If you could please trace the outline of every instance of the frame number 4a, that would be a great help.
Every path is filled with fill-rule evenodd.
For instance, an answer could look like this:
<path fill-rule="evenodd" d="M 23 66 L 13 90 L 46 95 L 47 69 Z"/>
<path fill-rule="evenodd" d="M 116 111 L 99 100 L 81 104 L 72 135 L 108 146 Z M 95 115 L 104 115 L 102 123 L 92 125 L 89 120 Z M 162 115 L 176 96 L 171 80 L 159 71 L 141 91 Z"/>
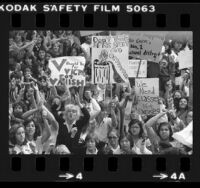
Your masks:
<path fill-rule="evenodd" d="M 179 177 L 177 174 L 178 173 L 173 173 L 170 177 L 170 179 L 177 180 L 185 180 L 186 179 L 184 173 L 180 173 Z"/>

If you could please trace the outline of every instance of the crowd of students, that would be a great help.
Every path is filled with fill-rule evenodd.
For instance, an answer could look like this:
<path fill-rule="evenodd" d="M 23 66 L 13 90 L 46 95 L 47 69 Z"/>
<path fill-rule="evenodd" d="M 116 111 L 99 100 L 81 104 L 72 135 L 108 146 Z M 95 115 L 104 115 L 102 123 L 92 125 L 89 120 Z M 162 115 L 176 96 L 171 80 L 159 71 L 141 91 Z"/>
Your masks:
<path fill-rule="evenodd" d="M 159 114 L 152 116 L 138 113 L 137 108 L 136 94 L 134 84 L 115 83 L 111 85 L 106 85 L 106 95 L 112 93 L 112 98 L 101 101 L 99 98 L 100 85 L 91 83 L 91 36 L 81 36 L 79 31 L 29 31 L 19 30 L 10 32 L 9 41 L 9 149 L 9 154 L 123 154 L 192 154 L 192 147 L 174 138 L 173 134 L 183 130 L 192 123 L 193 117 L 193 103 L 192 99 L 193 92 L 192 67 L 179 70 L 179 62 L 176 61 L 176 56 L 186 45 L 192 50 L 192 41 L 185 41 L 176 39 L 168 40 L 163 43 L 162 54 L 161 61 L 155 66 L 159 66 L 158 76 L 160 83 L 160 105 L 163 107 Z M 51 71 L 48 66 L 48 59 L 63 56 L 83 56 L 86 60 L 85 68 L 86 84 L 84 87 L 69 87 L 66 83 L 66 77 L 60 77 L 60 84 L 56 86 L 51 85 L 50 80 Z M 128 102 L 131 102 L 132 110 L 129 116 L 129 121 L 124 121 L 125 113 L 125 109 Z M 182 80 L 178 85 L 176 81 L 179 76 Z M 110 32 L 103 32 L 102 35 L 108 35 Z"/>

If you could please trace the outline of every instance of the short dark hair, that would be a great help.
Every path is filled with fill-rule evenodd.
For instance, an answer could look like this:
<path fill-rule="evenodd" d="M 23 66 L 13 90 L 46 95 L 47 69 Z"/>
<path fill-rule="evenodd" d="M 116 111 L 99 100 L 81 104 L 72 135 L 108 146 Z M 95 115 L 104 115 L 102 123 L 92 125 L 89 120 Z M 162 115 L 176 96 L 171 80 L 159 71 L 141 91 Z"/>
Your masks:
<path fill-rule="evenodd" d="M 183 50 L 184 49 L 186 45 L 186 41 L 185 38 L 181 38 L 183 39 L 179 38 L 177 39 L 173 39 L 171 43 L 171 47 L 174 48 L 175 43 L 181 43 L 182 44 L 182 48 L 179 50 Z"/>
<path fill-rule="evenodd" d="M 35 126 L 34 140 L 36 140 L 39 135 L 40 135 L 40 131 L 39 128 L 34 120 L 35 119 L 29 119 L 27 120 L 23 123 L 26 130 L 27 125 L 31 122 L 33 122 Z"/>
<path fill-rule="evenodd" d="M 108 131 L 107 137 L 109 137 L 109 136 L 111 132 L 115 132 L 117 137 L 119 138 L 120 135 L 119 134 L 118 130 L 116 128 L 112 128 L 112 129 Z"/>
<path fill-rule="evenodd" d="M 122 134 L 124 135 L 120 135 L 119 142 L 120 144 L 121 140 L 123 140 L 125 137 L 131 144 L 131 140 L 129 135 L 127 134 Z"/>
<path fill-rule="evenodd" d="M 17 106 L 21 106 L 23 110 L 23 113 L 26 109 L 25 108 L 25 104 L 21 101 L 14 103 L 13 106 L 13 111 Z"/>
<path fill-rule="evenodd" d="M 90 133 L 86 136 L 85 140 L 86 144 L 89 140 L 94 139 L 96 144 L 100 141 L 99 140 L 96 134 L 94 133 Z"/>
<path fill-rule="evenodd" d="M 44 80 L 47 81 L 47 77 L 43 75 L 44 76 L 41 76 L 37 79 L 40 81 Z"/>

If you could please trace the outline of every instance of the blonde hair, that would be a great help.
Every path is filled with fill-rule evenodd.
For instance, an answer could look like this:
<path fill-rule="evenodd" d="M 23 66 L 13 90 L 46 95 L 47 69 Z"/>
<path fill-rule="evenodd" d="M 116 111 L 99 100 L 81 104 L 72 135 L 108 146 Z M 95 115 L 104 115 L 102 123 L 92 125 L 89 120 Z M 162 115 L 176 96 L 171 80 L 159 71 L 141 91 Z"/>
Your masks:
<path fill-rule="evenodd" d="M 65 109 L 64 114 L 65 120 L 66 118 L 66 114 L 67 114 L 69 110 L 73 109 L 77 111 L 76 116 L 76 120 L 78 120 L 80 118 L 81 114 L 80 107 L 76 105 L 72 104 L 67 104 L 66 106 L 65 104 Z"/>
<path fill-rule="evenodd" d="M 63 153 L 67 154 L 71 154 L 71 153 L 68 148 L 64 145 L 58 145 L 55 150 L 55 154 L 59 154 Z"/>

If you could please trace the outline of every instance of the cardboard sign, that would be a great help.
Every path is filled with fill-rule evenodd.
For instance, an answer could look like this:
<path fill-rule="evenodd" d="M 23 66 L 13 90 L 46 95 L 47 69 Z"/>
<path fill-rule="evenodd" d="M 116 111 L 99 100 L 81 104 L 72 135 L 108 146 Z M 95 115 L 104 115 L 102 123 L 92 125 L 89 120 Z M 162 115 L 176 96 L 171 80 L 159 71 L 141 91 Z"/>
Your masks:
<path fill-rule="evenodd" d="M 162 46 L 165 39 L 165 36 L 166 32 L 162 32 L 144 31 L 140 32 L 136 31 L 122 31 L 116 33 L 125 33 L 129 35 L 129 56 L 136 59 L 141 59 L 149 61 L 158 62 L 159 62 L 162 49 Z"/>
<path fill-rule="evenodd" d="M 179 69 L 189 68 L 193 66 L 193 50 L 190 50 L 187 45 L 186 48 L 178 53 L 177 61 L 179 62 Z"/>
<path fill-rule="evenodd" d="M 146 78 L 147 76 L 147 61 L 145 60 L 130 60 L 129 59 L 128 64 L 126 67 L 126 71 L 128 75 L 128 77 L 134 77 L 134 78 L 138 77 L 142 77 Z"/>
<path fill-rule="evenodd" d="M 49 60 L 49 67 L 51 71 L 51 76 L 50 81 L 52 85 L 58 85 L 61 76 L 65 76 L 67 84 L 69 87 L 76 86 L 84 86 L 85 84 L 85 75 L 83 71 L 84 71 L 85 63 L 86 61 L 84 57 L 78 56 L 67 56 L 63 57 L 53 58 Z"/>
<path fill-rule="evenodd" d="M 110 65 L 107 63 L 103 65 L 99 64 L 96 62 L 95 61 L 93 66 L 94 74 L 94 83 L 99 84 L 109 84 L 110 82 Z"/>
<path fill-rule="evenodd" d="M 159 79 L 157 78 L 150 78 L 138 79 L 138 77 L 135 81 L 135 87 L 138 104 L 137 107 L 138 112 L 142 115 L 142 114 L 151 115 L 155 115 L 159 113 L 160 111 L 160 106 L 158 102 L 159 100 Z"/>
<path fill-rule="evenodd" d="M 126 35 L 121 35 L 119 36 L 93 36 L 92 39 L 92 82 L 95 83 L 103 84 L 108 83 L 119 83 L 128 82 L 128 76 L 123 66 L 123 62 L 128 62 L 128 36 Z M 95 78 L 97 77 L 98 79 Z"/>
<path fill-rule="evenodd" d="M 103 31 L 80 31 L 80 35 L 83 36 L 87 36 L 91 35 L 102 32 Z"/>

